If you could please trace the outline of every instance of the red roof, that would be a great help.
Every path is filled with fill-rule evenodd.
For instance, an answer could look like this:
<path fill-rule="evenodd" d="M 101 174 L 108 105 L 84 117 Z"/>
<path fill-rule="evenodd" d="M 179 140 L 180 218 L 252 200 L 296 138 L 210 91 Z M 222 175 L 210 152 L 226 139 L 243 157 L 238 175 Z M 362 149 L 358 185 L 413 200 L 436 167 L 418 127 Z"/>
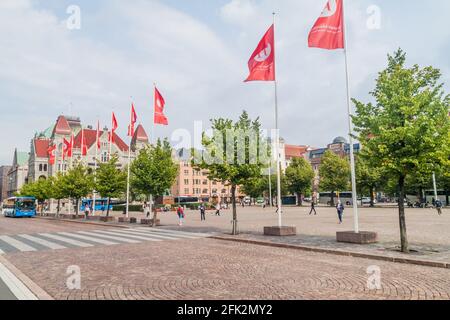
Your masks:
<path fill-rule="evenodd" d="M 51 141 L 47 139 L 35 139 L 34 142 L 34 146 L 35 156 L 38 158 L 48 158 L 48 149 Z"/>
<path fill-rule="evenodd" d="M 76 148 L 80 149 L 81 147 L 81 141 L 82 131 L 84 132 L 86 143 L 89 150 L 96 142 L 96 130 L 88 129 L 82 129 L 74 139 L 74 148 Z M 115 132 L 114 137 L 115 144 L 122 152 L 128 151 L 128 146 Z M 105 134 L 101 131 L 101 135 Z"/>
<path fill-rule="evenodd" d="M 138 124 L 140 125 L 136 128 L 135 133 L 133 139 L 133 140 L 145 142 L 149 142 L 149 139 L 147 134 L 145 130 L 141 124 Z"/>
<path fill-rule="evenodd" d="M 304 156 L 308 149 L 308 146 L 299 146 L 289 145 L 285 145 L 285 154 L 286 158 L 295 158 L 295 157 L 299 158 Z"/>
<path fill-rule="evenodd" d="M 69 135 L 73 132 L 72 131 L 69 124 L 67 120 L 64 116 L 59 116 L 57 120 L 57 121 L 56 125 L 54 129 L 54 133 L 61 135 Z"/>

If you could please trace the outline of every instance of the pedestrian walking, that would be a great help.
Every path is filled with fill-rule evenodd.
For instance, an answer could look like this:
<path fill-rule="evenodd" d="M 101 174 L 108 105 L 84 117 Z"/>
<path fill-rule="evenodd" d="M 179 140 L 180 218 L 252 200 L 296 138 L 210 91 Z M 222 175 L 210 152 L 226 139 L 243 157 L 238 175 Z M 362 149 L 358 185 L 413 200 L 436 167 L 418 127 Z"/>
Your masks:
<path fill-rule="evenodd" d="M 143 211 L 146 216 L 146 218 L 149 218 L 150 214 L 150 211 L 148 203 L 145 201 L 143 205 Z"/>
<path fill-rule="evenodd" d="M 339 200 L 337 205 L 336 206 L 339 220 L 339 224 L 342 224 L 343 222 L 344 205 L 343 204 L 341 201 L 342 200 Z"/>
<path fill-rule="evenodd" d="M 89 216 L 90 214 L 90 212 L 91 210 L 89 205 L 87 204 L 86 203 L 84 210 L 86 220 Z"/>
<path fill-rule="evenodd" d="M 206 221 L 206 209 L 204 205 L 202 204 L 199 208 L 201 216 L 201 221 Z"/>
<path fill-rule="evenodd" d="M 309 215 L 311 215 L 314 211 L 314 215 L 318 215 L 317 214 L 315 207 L 315 202 L 314 199 L 311 203 L 311 209 Z"/>
<path fill-rule="evenodd" d="M 435 202 L 435 206 L 439 215 L 442 215 L 442 209 L 443 205 L 440 199 L 437 199 Z"/>
<path fill-rule="evenodd" d="M 179 221 L 179 226 L 182 226 L 183 224 L 183 220 L 184 222 L 185 215 L 183 207 L 179 206 L 177 210 L 177 213 Z"/>
<path fill-rule="evenodd" d="M 216 214 L 214 215 L 218 216 L 221 216 L 220 210 L 220 206 L 218 203 L 216 206 Z"/>

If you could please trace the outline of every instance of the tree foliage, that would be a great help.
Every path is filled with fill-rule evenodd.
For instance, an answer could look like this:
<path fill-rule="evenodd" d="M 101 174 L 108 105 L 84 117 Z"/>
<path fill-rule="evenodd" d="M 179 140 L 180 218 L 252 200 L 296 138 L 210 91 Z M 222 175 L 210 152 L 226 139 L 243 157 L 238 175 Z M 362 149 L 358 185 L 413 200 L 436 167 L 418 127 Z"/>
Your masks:
<path fill-rule="evenodd" d="M 268 159 L 260 155 L 267 155 L 267 146 L 266 141 L 261 134 L 261 127 L 259 119 L 253 120 L 250 119 L 248 113 L 244 111 L 237 122 L 229 119 L 220 118 L 211 120 L 213 133 L 212 137 L 207 136 L 204 132 L 202 142 L 205 152 L 201 153 L 194 150 L 194 167 L 208 170 L 210 179 L 218 180 L 230 185 L 231 189 L 233 212 L 233 228 L 232 233 L 237 235 L 236 189 L 238 185 L 243 185 L 250 180 L 261 177 L 263 169 L 267 167 Z M 250 136 L 253 138 L 252 142 Z"/>
<path fill-rule="evenodd" d="M 417 64 L 409 68 L 406 65 L 406 54 L 400 49 L 392 55 L 388 55 L 388 67 L 379 73 L 375 88 L 371 95 L 375 98 L 375 103 L 363 103 L 353 99 L 356 106 L 356 115 L 353 120 L 358 137 L 363 146 L 363 155 L 372 167 L 381 168 L 390 177 L 394 177 L 397 181 L 399 192 L 399 207 L 401 242 L 403 252 L 408 252 L 404 204 L 405 190 L 405 181 L 408 176 L 420 172 L 430 175 L 448 160 L 450 144 L 449 138 L 450 122 L 448 117 L 450 97 L 444 94 L 443 85 L 439 83 L 441 76 L 440 70 L 430 67 L 420 68 Z"/>
<path fill-rule="evenodd" d="M 349 162 L 346 158 L 342 158 L 333 152 L 327 149 L 322 159 L 321 164 L 319 169 L 320 181 L 319 188 L 324 192 L 332 192 L 331 202 L 330 205 L 333 206 L 334 204 L 334 193 L 348 190 L 350 187 L 350 167 Z"/>
<path fill-rule="evenodd" d="M 302 196 L 311 193 L 312 185 L 312 181 L 315 175 L 310 163 L 303 158 L 294 158 L 291 163 L 287 168 L 285 173 L 287 188 L 290 192 L 297 195 L 298 203 L 300 205 L 302 205 Z"/>
<path fill-rule="evenodd" d="M 100 164 L 96 171 L 96 181 L 95 185 L 96 191 L 100 193 L 101 196 L 108 199 L 107 216 L 109 215 L 109 203 L 111 198 L 119 197 L 126 191 L 127 177 L 127 172 L 118 168 L 118 158 L 115 154 L 108 162 Z"/>

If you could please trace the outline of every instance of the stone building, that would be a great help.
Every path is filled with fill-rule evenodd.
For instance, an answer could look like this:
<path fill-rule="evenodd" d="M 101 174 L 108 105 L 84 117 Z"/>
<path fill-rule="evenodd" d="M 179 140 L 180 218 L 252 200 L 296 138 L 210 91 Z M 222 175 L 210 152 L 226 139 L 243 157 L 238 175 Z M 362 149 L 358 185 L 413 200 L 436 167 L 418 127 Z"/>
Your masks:
<path fill-rule="evenodd" d="M 8 173 L 7 177 L 8 183 L 7 196 L 11 197 L 15 195 L 15 193 L 20 192 L 21 187 L 28 182 L 28 160 L 29 156 L 27 152 L 20 152 L 16 149 L 14 153 L 13 162 L 12 166 Z"/>
<path fill-rule="evenodd" d="M 8 174 L 12 167 L 10 166 L 0 166 L 0 202 L 1 202 L 8 198 Z"/>

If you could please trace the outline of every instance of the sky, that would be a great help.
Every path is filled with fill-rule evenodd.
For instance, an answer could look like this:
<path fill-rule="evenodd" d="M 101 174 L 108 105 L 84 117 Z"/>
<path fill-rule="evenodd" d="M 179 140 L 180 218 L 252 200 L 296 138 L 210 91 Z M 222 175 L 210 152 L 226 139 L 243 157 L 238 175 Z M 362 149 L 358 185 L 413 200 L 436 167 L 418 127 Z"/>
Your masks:
<path fill-rule="evenodd" d="M 169 138 L 179 129 L 194 131 L 194 121 L 202 121 L 206 130 L 211 118 L 224 117 L 236 119 L 243 109 L 253 118 L 260 117 L 263 127 L 269 129 L 274 128 L 274 83 L 243 83 L 248 74 L 247 62 L 262 36 L 272 23 L 272 13 L 276 12 L 276 56 L 281 136 L 290 144 L 324 147 L 336 137 L 348 136 L 344 56 L 342 50 L 330 51 L 307 48 L 308 33 L 324 7 L 326 0 L 37 0 L 0 0 L 0 165 L 12 164 L 14 148 L 29 152 L 31 137 L 55 123 L 59 114 L 80 116 L 84 125 L 94 125 L 99 118 L 103 125 L 109 125 L 112 110 L 119 120 L 119 134 L 125 138 L 131 100 L 135 103 L 139 120 L 150 135 Z M 407 51 L 407 64 L 431 65 L 442 70 L 445 91 L 450 92 L 450 25 L 448 17 L 450 0 L 422 0 L 346 0 L 346 10 L 350 87 L 352 97 L 365 102 L 370 101 L 377 74 L 386 66 L 387 55 L 400 47 Z M 170 126 L 152 128 L 153 85 L 155 81 L 166 101 L 166 113 Z M 68 7 L 74 5 L 80 8 L 80 29 L 67 29 Z"/>

